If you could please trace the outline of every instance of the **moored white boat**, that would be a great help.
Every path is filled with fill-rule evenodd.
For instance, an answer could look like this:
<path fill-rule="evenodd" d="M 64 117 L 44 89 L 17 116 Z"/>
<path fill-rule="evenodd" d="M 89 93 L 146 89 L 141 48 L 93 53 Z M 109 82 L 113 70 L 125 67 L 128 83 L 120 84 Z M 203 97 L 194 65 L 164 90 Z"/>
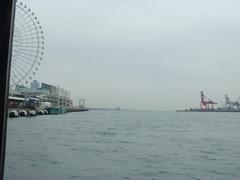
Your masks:
<path fill-rule="evenodd" d="M 36 116 L 37 115 L 36 111 L 32 110 L 29 110 L 28 112 L 29 116 Z"/>
<path fill-rule="evenodd" d="M 39 115 L 44 115 L 44 113 L 45 115 L 44 110 L 38 110 L 37 113 Z"/>
<path fill-rule="evenodd" d="M 9 110 L 9 117 L 18 117 L 19 115 L 18 111 L 16 110 Z"/>
<path fill-rule="evenodd" d="M 44 113 L 45 115 L 49 113 L 48 112 L 47 110 L 44 110 Z"/>
<path fill-rule="evenodd" d="M 18 112 L 20 116 L 27 116 L 28 114 L 26 110 L 19 110 Z"/>

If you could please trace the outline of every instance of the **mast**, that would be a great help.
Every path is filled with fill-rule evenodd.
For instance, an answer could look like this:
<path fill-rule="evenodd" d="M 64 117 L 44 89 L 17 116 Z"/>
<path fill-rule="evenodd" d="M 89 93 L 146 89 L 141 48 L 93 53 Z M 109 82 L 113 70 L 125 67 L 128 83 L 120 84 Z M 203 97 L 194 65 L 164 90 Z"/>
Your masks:
<path fill-rule="evenodd" d="M 7 125 L 8 105 L 9 84 L 10 74 L 10 69 L 11 59 L 12 49 L 13 31 L 14 23 L 15 5 L 16 1 L 14 0 L 1 0 L 0 3 L 0 179 L 3 179 L 4 173 L 5 152 L 6 142 L 6 129 Z"/>

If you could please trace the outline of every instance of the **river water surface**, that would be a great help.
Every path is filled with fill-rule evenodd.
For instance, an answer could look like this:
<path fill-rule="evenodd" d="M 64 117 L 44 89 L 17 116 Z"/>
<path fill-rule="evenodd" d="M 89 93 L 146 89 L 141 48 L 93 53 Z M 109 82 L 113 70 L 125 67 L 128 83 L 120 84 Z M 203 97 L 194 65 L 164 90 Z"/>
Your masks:
<path fill-rule="evenodd" d="M 149 180 L 234 180 L 240 180 L 240 113 L 202 113 L 152 112 L 122 111 L 88 111 L 90 112 L 70 113 L 63 115 L 58 115 L 52 116 L 48 115 L 29 118 L 24 118 L 8 119 L 8 126 L 5 175 L 5 180 L 26 180 L 30 179 L 37 180 L 75 180 L 79 179 L 88 180 L 126 180 L 130 179 Z"/>

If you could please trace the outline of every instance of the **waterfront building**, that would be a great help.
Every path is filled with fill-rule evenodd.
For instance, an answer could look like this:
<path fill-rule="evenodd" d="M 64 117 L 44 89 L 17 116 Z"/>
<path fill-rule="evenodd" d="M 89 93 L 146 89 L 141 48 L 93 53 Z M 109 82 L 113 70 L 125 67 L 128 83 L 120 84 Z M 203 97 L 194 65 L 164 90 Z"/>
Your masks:
<path fill-rule="evenodd" d="M 35 81 L 31 82 L 30 89 L 33 90 L 38 90 L 40 88 L 40 84 L 37 80 L 33 80 Z"/>
<path fill-rule="evenodd" d="M 31 84 L 30 88 L 25 87 L 23 86 L 19 86 L 17 85 L 15 90 L 10 93 L 11 96 L 26 98 L 27 97 L 35 97 L 42 101 L 43 106 L 61 107 L 68 108 L 72 108 L 73 104 L 73 102 L 70 96 L 70 92 L 64 89 L 59 86 L 55 86 L 50 84 L 44 83 L 40 83 L 36 80 L 34 80 Z"/>

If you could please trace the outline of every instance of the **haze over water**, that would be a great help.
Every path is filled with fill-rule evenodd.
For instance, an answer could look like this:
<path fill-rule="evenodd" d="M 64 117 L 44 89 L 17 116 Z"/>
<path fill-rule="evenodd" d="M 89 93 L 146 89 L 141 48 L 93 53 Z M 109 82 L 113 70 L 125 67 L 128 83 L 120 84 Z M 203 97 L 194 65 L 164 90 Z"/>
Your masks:
<path fill-rule="evenodd" d="M 211 99 L 217 102 L 220 107 L 224 101 L 224 95 L 228 94 L 232 100 L 236 100 L 240 95 L 240 86 L 236 83 L 240 81 L 239 70 L 240 63 L 239 59 L 240 53 L 240 0 L 184 0 L 180 1 L 174 0 L 124 0 L 120 1 L 106 0 L 102 1 L 96 0 L 73 0 L 69 1 L 61 0 L 56 1 L 42 0 L 23 0 L 37 15 L 43 27 L 46 43 L 44 59 L 35 78 L 40 81 L 60 86 L 70 91 L 75 103 L 80 98 L 85 98 L 90 107 L 120 107 L 128 109 L 149 110 L 172 110 L 198 107 L 201 89 Z"/>
<path fill-rule="evenodd" d="M 239 144 L 240 136 L 239 130 L 240 128 L 239 113 L 188 113 L 166 112 L 120 111 L 91 111 L 83 113 L 69 113 L 65 115 L 49 116 L 41 116 L 30 118 L 8 119 L 8 129 L 5 180 L 41 179 L 48 180 L 67 179 L 71 180 L 80 179 L 86 180 L 103 179 L 130 179 L 193 180 L 240 180 L 240 142 Z"/>

